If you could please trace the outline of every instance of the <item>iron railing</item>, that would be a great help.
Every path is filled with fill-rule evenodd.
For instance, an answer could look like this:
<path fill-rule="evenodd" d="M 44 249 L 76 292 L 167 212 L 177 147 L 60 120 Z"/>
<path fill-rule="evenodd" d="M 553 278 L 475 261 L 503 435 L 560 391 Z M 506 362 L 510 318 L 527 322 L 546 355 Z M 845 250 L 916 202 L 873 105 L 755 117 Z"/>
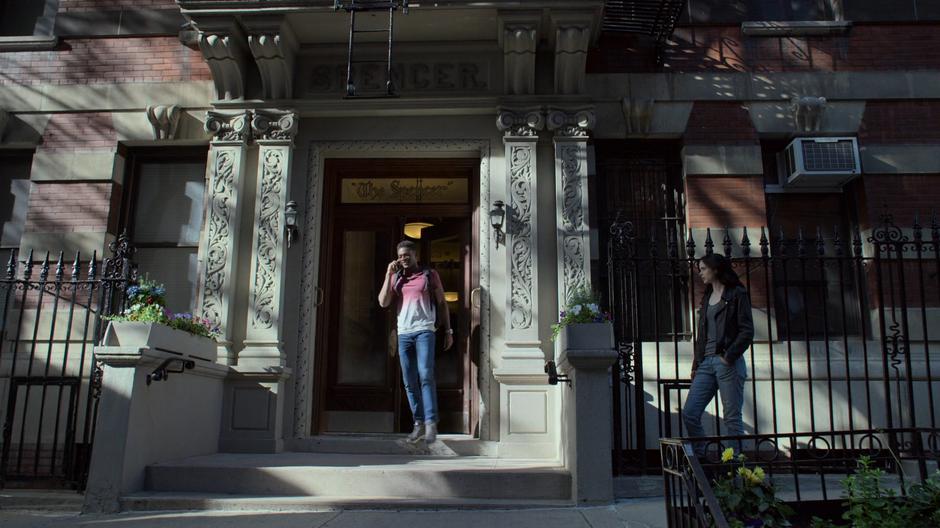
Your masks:
<path fill-rule="evenodd" d="M 791 505 L 795 513 L 788 519 L 793 526 L 809 526 L 814 516 L 838 522 L 844 509 L 845 495 L 842 481 L 857 470 L 860 455 L 868 457 L 873 467 L 884 471 L 881 485 L 903 498 L 912 484 L 923 482 L 929 476 L 928 465 L 935 469 L 940 457 L 940 430 L 929 428 L 898 428 L 875 430 L 833 431 L 822 433 L 801 433 L 748 435 L 741 437 L 710 437 L 701 439 L 717 446 L 732 444 L 736 440 L 754 441 L 755 445 L 745 465 L 763 468 L 779 499 Z M 701 463 L 693 453 L 693 440 L 672 438 L 660 440 L 667 518 L 670 527 L 708 527 L 728 526 L 727 513 L 723 512 L 713 490 L 713 481 L 731 468 L 712 461 Z M 852 436 L 862 440 L 856 450 L 832 450 L 832 446 L 845 445 Z M 812 445 L 812 449 L 797 449 L 798 445 Z"/>
<path fill-rule="evenodd" d="M 112 257 L 100 260 L 96 252 L 87 262 L 77 253 L 70 264 L 64 260 L 62 252 L 53 263 L 48 254 L 37 264 L 31 251 L 21 262 L 15 251 L 11 254 L 5 276 L 0 279 L 0 385 L 0 410 L 3 427 L 0 448 L 0 486 L 59 487 L 82 489 L 86 479 L 95 429 L 102 370 L 95 360 L 93 349 L 105 332 L 104 316 L 123 311 L 126 288 L 136 277 L 135 265 L 130 260 L 133 251 L 124 235 L 110 245 Z"/>
<path fill-rule="evenodd" d="M 684 435 L 680 411 L 691 382 L 689 377 L 695 333 L 695 317 L 704 287 L 698 277 L 699 247 L 709 254 L 717 249 L 729 257 L 751 297 L 756 333 L 755 342 L 745 354 L 748 370 L 745 411 L 748 445 L 762 440 L 765 447 L 787 442 L 789 457 L 817 449 L 815 435 L 830 439 L 826 451 L 856 454 L 864 450 L 866 430 L 936 430 L 940 414 L 940 223 L 935 216 L 926 229 L 916 218 L 909 228 L 898 227 L 889 215 L 864 233 L 861 226 L 771 235 L 742 228 L 735 233 L 726 229 L 716 244 L 711 229 L 656 231 L 644 237 L 631 224 L 618 218 L 611 224 L 607 242 L 607 285 L 620 359 L 614 374 L 614 470 L 616 474 L 659 472 L 658 439 Z M 710 435 L 723 436 L 718 398 L 705 416 Z M 924 437 L 898 435 L 883 438 L 892 449 Z"/>

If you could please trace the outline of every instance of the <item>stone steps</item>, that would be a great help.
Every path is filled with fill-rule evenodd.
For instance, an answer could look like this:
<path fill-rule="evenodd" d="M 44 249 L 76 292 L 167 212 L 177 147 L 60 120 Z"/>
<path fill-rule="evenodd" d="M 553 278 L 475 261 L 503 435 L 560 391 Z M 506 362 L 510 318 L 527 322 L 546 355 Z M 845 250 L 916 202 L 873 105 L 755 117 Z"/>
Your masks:
<path fill-rule="evenodd" d="M 287 446 L 289 451 L 346 454 L 371 454 L 451 457 L 466 456 L 496 456 L 497 443 L 480 440 L 468 435 L 439 435 L 437 441 L 429 445 L 424 442 L 411 443 L 406 440 L 406 435 L 372 434 L 326 434 L 307 438 L 289 440 Z"/>
<path fill-rule="evenodd" d="M 120 501 L 121 511 L 187 511 L 270 512 L 305 512 L 351 510 L 392 510 L 396 511 L 447 510 L 503 510 L 570 507 L 572 503 L 562 500 L 511 500 L 489 499 L 426 499 L 391 497 L 353 497 L 262 496 L 169 492 L 142 492 L 122 497 Z"/>
<path fill-rule="evenodd" d="M 243 497 L 303 497 L 345 504 L 374 501 L 386 504 L 401 500 L 414 502 L 429 501 L 443 505 L 450 501 L 570 502 L 571 476 L 563 467 L 552 461 L 508 459 L 478 456 L 436 456 L 288 452 L 276 454 L 217 454 L 152 465 L 147 468 L 147 492 L 197 493 L 205 496 L 221 494 L 237 495 Z M 139 507 L 130 496 L 125 498 L 129 507 Z"/>

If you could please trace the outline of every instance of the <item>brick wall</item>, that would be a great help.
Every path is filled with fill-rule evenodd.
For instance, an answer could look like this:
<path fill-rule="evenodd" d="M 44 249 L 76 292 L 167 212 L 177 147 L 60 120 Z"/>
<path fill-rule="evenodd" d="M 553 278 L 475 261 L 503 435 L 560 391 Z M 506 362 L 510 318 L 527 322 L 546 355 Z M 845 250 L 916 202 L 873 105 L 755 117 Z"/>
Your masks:
<path fill-rule="evenodd" d="M 758 140 L 757 133 L 746 109 L 740 102 L 716 102 L 696 101 L 690 114 L 683 140 L 684 144 L 756 144 Z"/>
<path fill-rule="evenodd" d="M 862 144 L 869 143 L 940 143 L 940 101 L 868 101 L 859 131 L 859 139 Z"/>
<path fill-rule="evenodd" d="M 766 224 L 766 212 L 763 175 L 700 176 L 688 175 L 685 180 L 685 187 L 687 207 L 687 225 L 692 228 L 719 227 L 761 226 Z"/>
<path fill-rule="evenodd" d="M 62 42 L 55 51 L 0 53 L 0 85 L 27 85 L 50 84 L 62 85 L 79 84 L 189 81 L 198 80 L 211 80 L 209 69 L 199 52 L 185 47 L 174 37 L 149 37 L 139 38 L 68 39 Z"/>
<path fill-rule="evenodd" d="M 589 73 L 615 73 L 637 71 L 672 71 L 676 72 L 717 71 L 765 72 L 814 71 L 919 70 L 940 68 L 940 54 L 925 51 L 940 48 L 940 24 L 857 24 L 844 36 L 820 37 L 766 37 L 744 36 L 739 26 L 680 26 L 662 50 L 662 67 L 656 65 L 654 52 L 635 37 L 612 34 L 603 34 L 599 46 L 592 50 L 588 62 Z"/>
<path fill-rule="evenodd" d="M 905 175 L 893 174 L 884 175 L 866 174 L 862 180 L 865 195 L 864 206 L 867 213 L 867 225 L 877 224 L 882 213 L 886 211 L 890 212 L 898 225 L 910 226 L 914 219 L 915 214 L 919 214 L 922 225 L 929 224 L 931 212 L 935 211 L 940 215 L 940 174 L 909 174 Z"/>
<path fill-rule="evenodd" d="M 107 230 L 113 185 L 111 182 L 34 182 L 31 189 L 26 224 L 26 232 L 103 232 Z"/>

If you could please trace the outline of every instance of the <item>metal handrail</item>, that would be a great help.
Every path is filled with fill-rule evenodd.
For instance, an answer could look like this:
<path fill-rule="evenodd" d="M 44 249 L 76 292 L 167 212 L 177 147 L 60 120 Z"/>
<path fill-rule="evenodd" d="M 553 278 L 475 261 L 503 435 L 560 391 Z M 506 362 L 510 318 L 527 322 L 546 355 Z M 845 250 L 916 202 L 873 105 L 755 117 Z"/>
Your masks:
<path fill-rule="evenodd" d="M 683 439 L 663 438 L 660 443 L 665 490 L 664 497 L 669 527 L 680 525 L 700 527 L 730 528 L 728 523 L 702 467 L 694 454 L 691 442 Z M 694 516 L 681 523 L 677 519 L 690 511 L 694 512 Z"/>

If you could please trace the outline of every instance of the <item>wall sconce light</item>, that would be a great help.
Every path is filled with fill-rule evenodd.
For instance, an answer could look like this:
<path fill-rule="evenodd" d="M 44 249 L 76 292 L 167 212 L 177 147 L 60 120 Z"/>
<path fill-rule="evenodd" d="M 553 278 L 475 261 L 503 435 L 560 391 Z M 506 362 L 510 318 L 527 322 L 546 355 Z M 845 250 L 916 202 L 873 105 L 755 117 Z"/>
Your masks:
<path fill-rule="evenodd" d="M 572 379 L 567 375 L 562 375 L 558 373 L 556 365 L 554 361 L 548 361 L 545 365 L 544 370 L 548 377 L 548 383 L 551 385 L 556 385 L 560 383 L 567 383 L 570 388 L 572 385 Z"/>
<path fill-rule="evenodd" d="M 457 292 L 444 292 L 444 297 L 446 302 L 455 302 L 459 300 L 459 293 Z"/>
<path fill-rule="evenodd" d="M 494 208 L 489 212 L 491 225 L 495 232 L 496 238 L 497 248 L 501 242 L 505 244 L 505 234 L 503 230 L 506 212 L 504 201 L 498 200 L 493 203 Z"/>
<path fill-rule="evenodd" d="M 286 203 L 284 214 L 285 218 L 286 240 L 288 249 L 290 248 L 294 238 L 299 238 L 299 230 L 297 225 L 298 211 L 296 201 L 291 200 Z"/>

